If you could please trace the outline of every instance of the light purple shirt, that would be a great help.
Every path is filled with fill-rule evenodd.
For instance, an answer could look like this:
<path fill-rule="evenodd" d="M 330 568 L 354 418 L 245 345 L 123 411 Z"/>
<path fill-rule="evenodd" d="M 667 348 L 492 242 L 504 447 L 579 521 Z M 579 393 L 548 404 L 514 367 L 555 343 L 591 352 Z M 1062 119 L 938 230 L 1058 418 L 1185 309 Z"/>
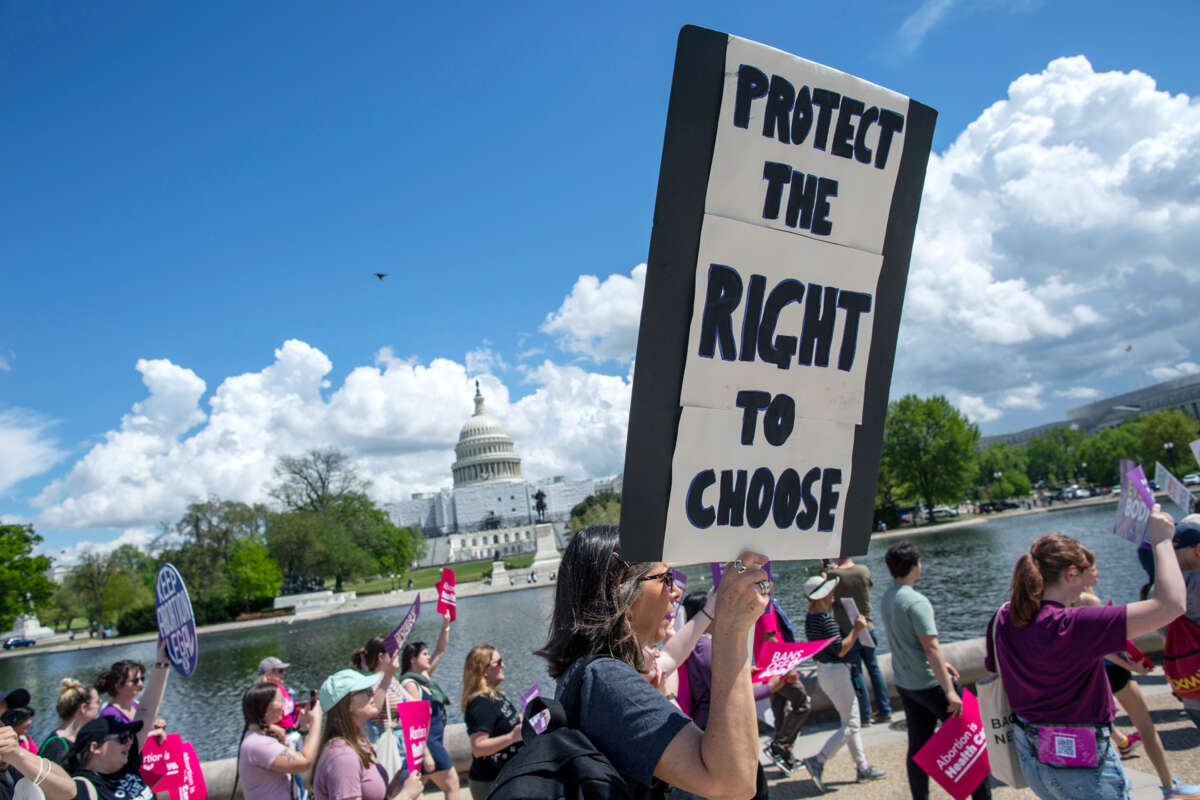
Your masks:
<path fill-rule="evenodd" d="M 270 736 L 251 731 L 247 733 L 241 744 L 238 763 L 238 770 L 245 800 L 291 800 L 291 784 L 289 775 L 271 771 L 270 767 L 286 747 L 276 739 Z"/>
<path fill-rule="evenodd" d="M 1083 724 L 1107 724 L 1113 720 L 1115 711 L 1111 689 L 1103 664 L 1103 656 L 1125 649 L 1126 638 L 1126 609 L 1125 605 L 1067 608 L 1053 601 L 1044 601 L 1034 621 L 1019 627 L 1010 619 L 1008 607 L 1000 609 L 997 641 L 1003 685 L 1014 713 L 1031 723 Z M 989 621 L 985 667 L 995 673 L 995 658 Z"/>
<path fill-rule="evenodd" d="M 111 703 L 101 711 L 100 716 L 107 716 L 115 718 L 119 722 L 127 724 L 134 720 L 128 716 L 118 707 Z M 135 712 L 138 706 L 138 702 L 134 699 L 132 706 Z"/>

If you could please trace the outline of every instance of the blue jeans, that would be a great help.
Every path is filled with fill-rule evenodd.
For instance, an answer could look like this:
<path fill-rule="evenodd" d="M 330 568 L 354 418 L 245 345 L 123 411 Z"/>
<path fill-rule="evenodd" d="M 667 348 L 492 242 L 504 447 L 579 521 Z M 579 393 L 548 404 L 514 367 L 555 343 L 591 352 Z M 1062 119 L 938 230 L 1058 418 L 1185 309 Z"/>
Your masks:
<path fill-rule="evenodd" d="M 1037 730 L 1031 726 L 1027 729 L 1017 726 L 1014 730 L 1015 742 L 1022 771 L 1032 791 L 1043 800 L 1130 800 L 1131 787 L 1123 771 L 1118 753 L 1108 736 L 1104 736 L 1102 741 L 1098 741 L 1099 765 L 1094 768 L 1062 768 L 1041 763 L 1037 757 Z"/>
<path fill-rule="evenodd" d="M 870 721 L 872 714 L 872 702 L 865 685 L 865 680 L 869 679 L 876 709 L 881 716 L 890 716 L 892 712 L 888 694 L 888 688 L 877 663 L 875 648 L 867 648 L 857 641 L 846 656 L 852 665 L 862 664 L 858 672 L 866 678 L 861 678 L 855 687 L 859 702 L 861 718 L 864 722 Z"/>

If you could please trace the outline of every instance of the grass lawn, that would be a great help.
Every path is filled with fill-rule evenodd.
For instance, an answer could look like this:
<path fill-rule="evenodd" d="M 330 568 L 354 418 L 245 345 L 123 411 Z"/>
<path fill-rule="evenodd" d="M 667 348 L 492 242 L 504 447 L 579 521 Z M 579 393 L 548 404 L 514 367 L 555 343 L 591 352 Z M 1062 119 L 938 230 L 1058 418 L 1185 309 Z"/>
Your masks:
<path fill-rule="evenodd" d="M 351 585 L 344 586 L 344 591 L 355 591 L 359 596 L 389 591 L 395 588 L 405 589 L 411 577 L 414 589 L 433 587 L 440 579 L 442 566 L 415 569 L 407 572 L 393 585 L 392 579 L 386 577 Z M 490 575 L 493 563 L 489 560 L 480 560 L 453 564 L 457 583 L 464 583 L 482 580 L 485 576 Z M 532 553 L 503 560 L 507 569 L 514 570 L 527 569 L 533 562 L 534 554 Z"/>

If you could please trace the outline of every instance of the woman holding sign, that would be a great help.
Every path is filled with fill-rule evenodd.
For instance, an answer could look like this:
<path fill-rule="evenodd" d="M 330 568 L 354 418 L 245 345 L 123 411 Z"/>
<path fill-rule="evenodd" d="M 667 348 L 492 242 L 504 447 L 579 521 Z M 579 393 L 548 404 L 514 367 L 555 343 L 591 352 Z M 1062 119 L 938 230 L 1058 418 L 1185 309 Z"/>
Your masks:
<path fill-rule="evenodd" d="M 468 776 L 472 800 L 484 800 L 494 780 L 505 763 L 518 751 L 523 743 L 521 715 L 500 687 L 500 683 L 504 680 L 504 660 L 491 644 L 483 644 L 472 648 L 465 661 L 461 705 L 465 720 L 473 757 Z"/>
<path fill-rule="evenodd" d="M 417 641 L 406 644 L 402 652 L 401 686 L 410 699 L 415 701 L 424 700 L 430 702 L 431 712 L 426 751 L 434 759 L 435 771 L 429 776 L 443 792 L 447 800 L 460 800 L 460 780 L 448 752 L 443 743 L 444 730 L 447 718 L 446 709 L 450 702 L 446 693 L 431 677 L 444 656 L 447 648 L 451 622 L 450 614 L 445 612 L 443 627 L 432 657 L 425 643 Z"/>
<path fill-rule="evenodd" d="M 660 781 L 707 798 L 747 798 L 755 795 L 758 760 L 757 726 L 746 643 L 751 629 L 766 605 L 771 584 L 760 567 L 767 559 L 752 553 L 729 565 L 719 586 L 713 623 L 712 698 L 708 727 L 702 732 L 674 705 L 645 681 L 643 647 L 663 640 L 671 612 L 680 596 L 670 569 L 662 562 L 628 563 L 619 554 L 619 530 L 614 526 L 590 526 L 576 533 L 562 559 L 547 644 L 536 653 L 547 660 L 550 675 L 558 679 L 557 697 L 579 696 L 578 727 L 623 775 L 633 796 L 647 796 Z"/>
<path fill-rule="evenodd" d="M 1116 749 L 1108 737 L 1116 710 L 1102 658 L 1125 649 L 1125 641 L 1165 626 L 1185 611 L 1185 584 L 1172 547 L 1173 519 L 1155 504 L 1147 528 L 1155 559 L 1155 591 L 1152 599 L 1119 606 L 1073 607 L 1086 586 L 1095 584 L 1098 577 L 1094 554 L 1075 539 L 1056 533 L 1040 537 L 1016 563 L 1011 584 L 1011 603 L 1001 607 L 988 626 L 986 669 L 998 671 L 1016 719 L 1015 744 L 1022 772 L 1037 797 L 1049 799 L 1088 797 L 1094 800 L 1116 800 L 1129 797 L 1129 786 Z M 1175 787 L 1163 787 L 1164 797 L 1187 797 Z"/>
<path fill-rule="evenodd" d="M 396 660 L 387 660 L 382 679 L 374 675 L 363 675 L 351 669 L 344 669 L 327 678 L 320 688 L 318 701 L 321 708 L 326 709 L 312 782 L 315 800 L 416 800 L 424 788 L 418 772 L 399 772 L 389 780 L 384 768 L 375 760 L 373 751 L 363 733 L 364 724 L 377 714 L 379 706 L 384 700 L 387 685 L 397 669 Z"/>

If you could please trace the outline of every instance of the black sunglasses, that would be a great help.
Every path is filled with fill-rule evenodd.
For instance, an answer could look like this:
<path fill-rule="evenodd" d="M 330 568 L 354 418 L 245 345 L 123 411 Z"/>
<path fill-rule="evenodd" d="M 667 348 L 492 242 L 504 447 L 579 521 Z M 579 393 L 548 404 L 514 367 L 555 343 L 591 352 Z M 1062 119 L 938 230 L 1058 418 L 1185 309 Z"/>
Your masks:
<path fill-rule="evenodd" d="M 492 667 L 504 667 L 504 661 L 502 657 L 496 661 L 490 663 L 489 666 Z"/>
<path fill-rule="evenodd" d="M 673 571 L 669 569 L 667 571 L 652 575 L 645 575 L 638 578 L 638 583 L 655 580 L 662 581 L 664 588 L 668 591 L 672 591 L 675 587 L 675 581 Z"/>
<path fill-rule="evenodd" d="M 133 734 L 128 731 L 118 733 L 106 737 L 106 741 L 116 741 L 121 745 L 131 742 L 133 738 Z"/>

